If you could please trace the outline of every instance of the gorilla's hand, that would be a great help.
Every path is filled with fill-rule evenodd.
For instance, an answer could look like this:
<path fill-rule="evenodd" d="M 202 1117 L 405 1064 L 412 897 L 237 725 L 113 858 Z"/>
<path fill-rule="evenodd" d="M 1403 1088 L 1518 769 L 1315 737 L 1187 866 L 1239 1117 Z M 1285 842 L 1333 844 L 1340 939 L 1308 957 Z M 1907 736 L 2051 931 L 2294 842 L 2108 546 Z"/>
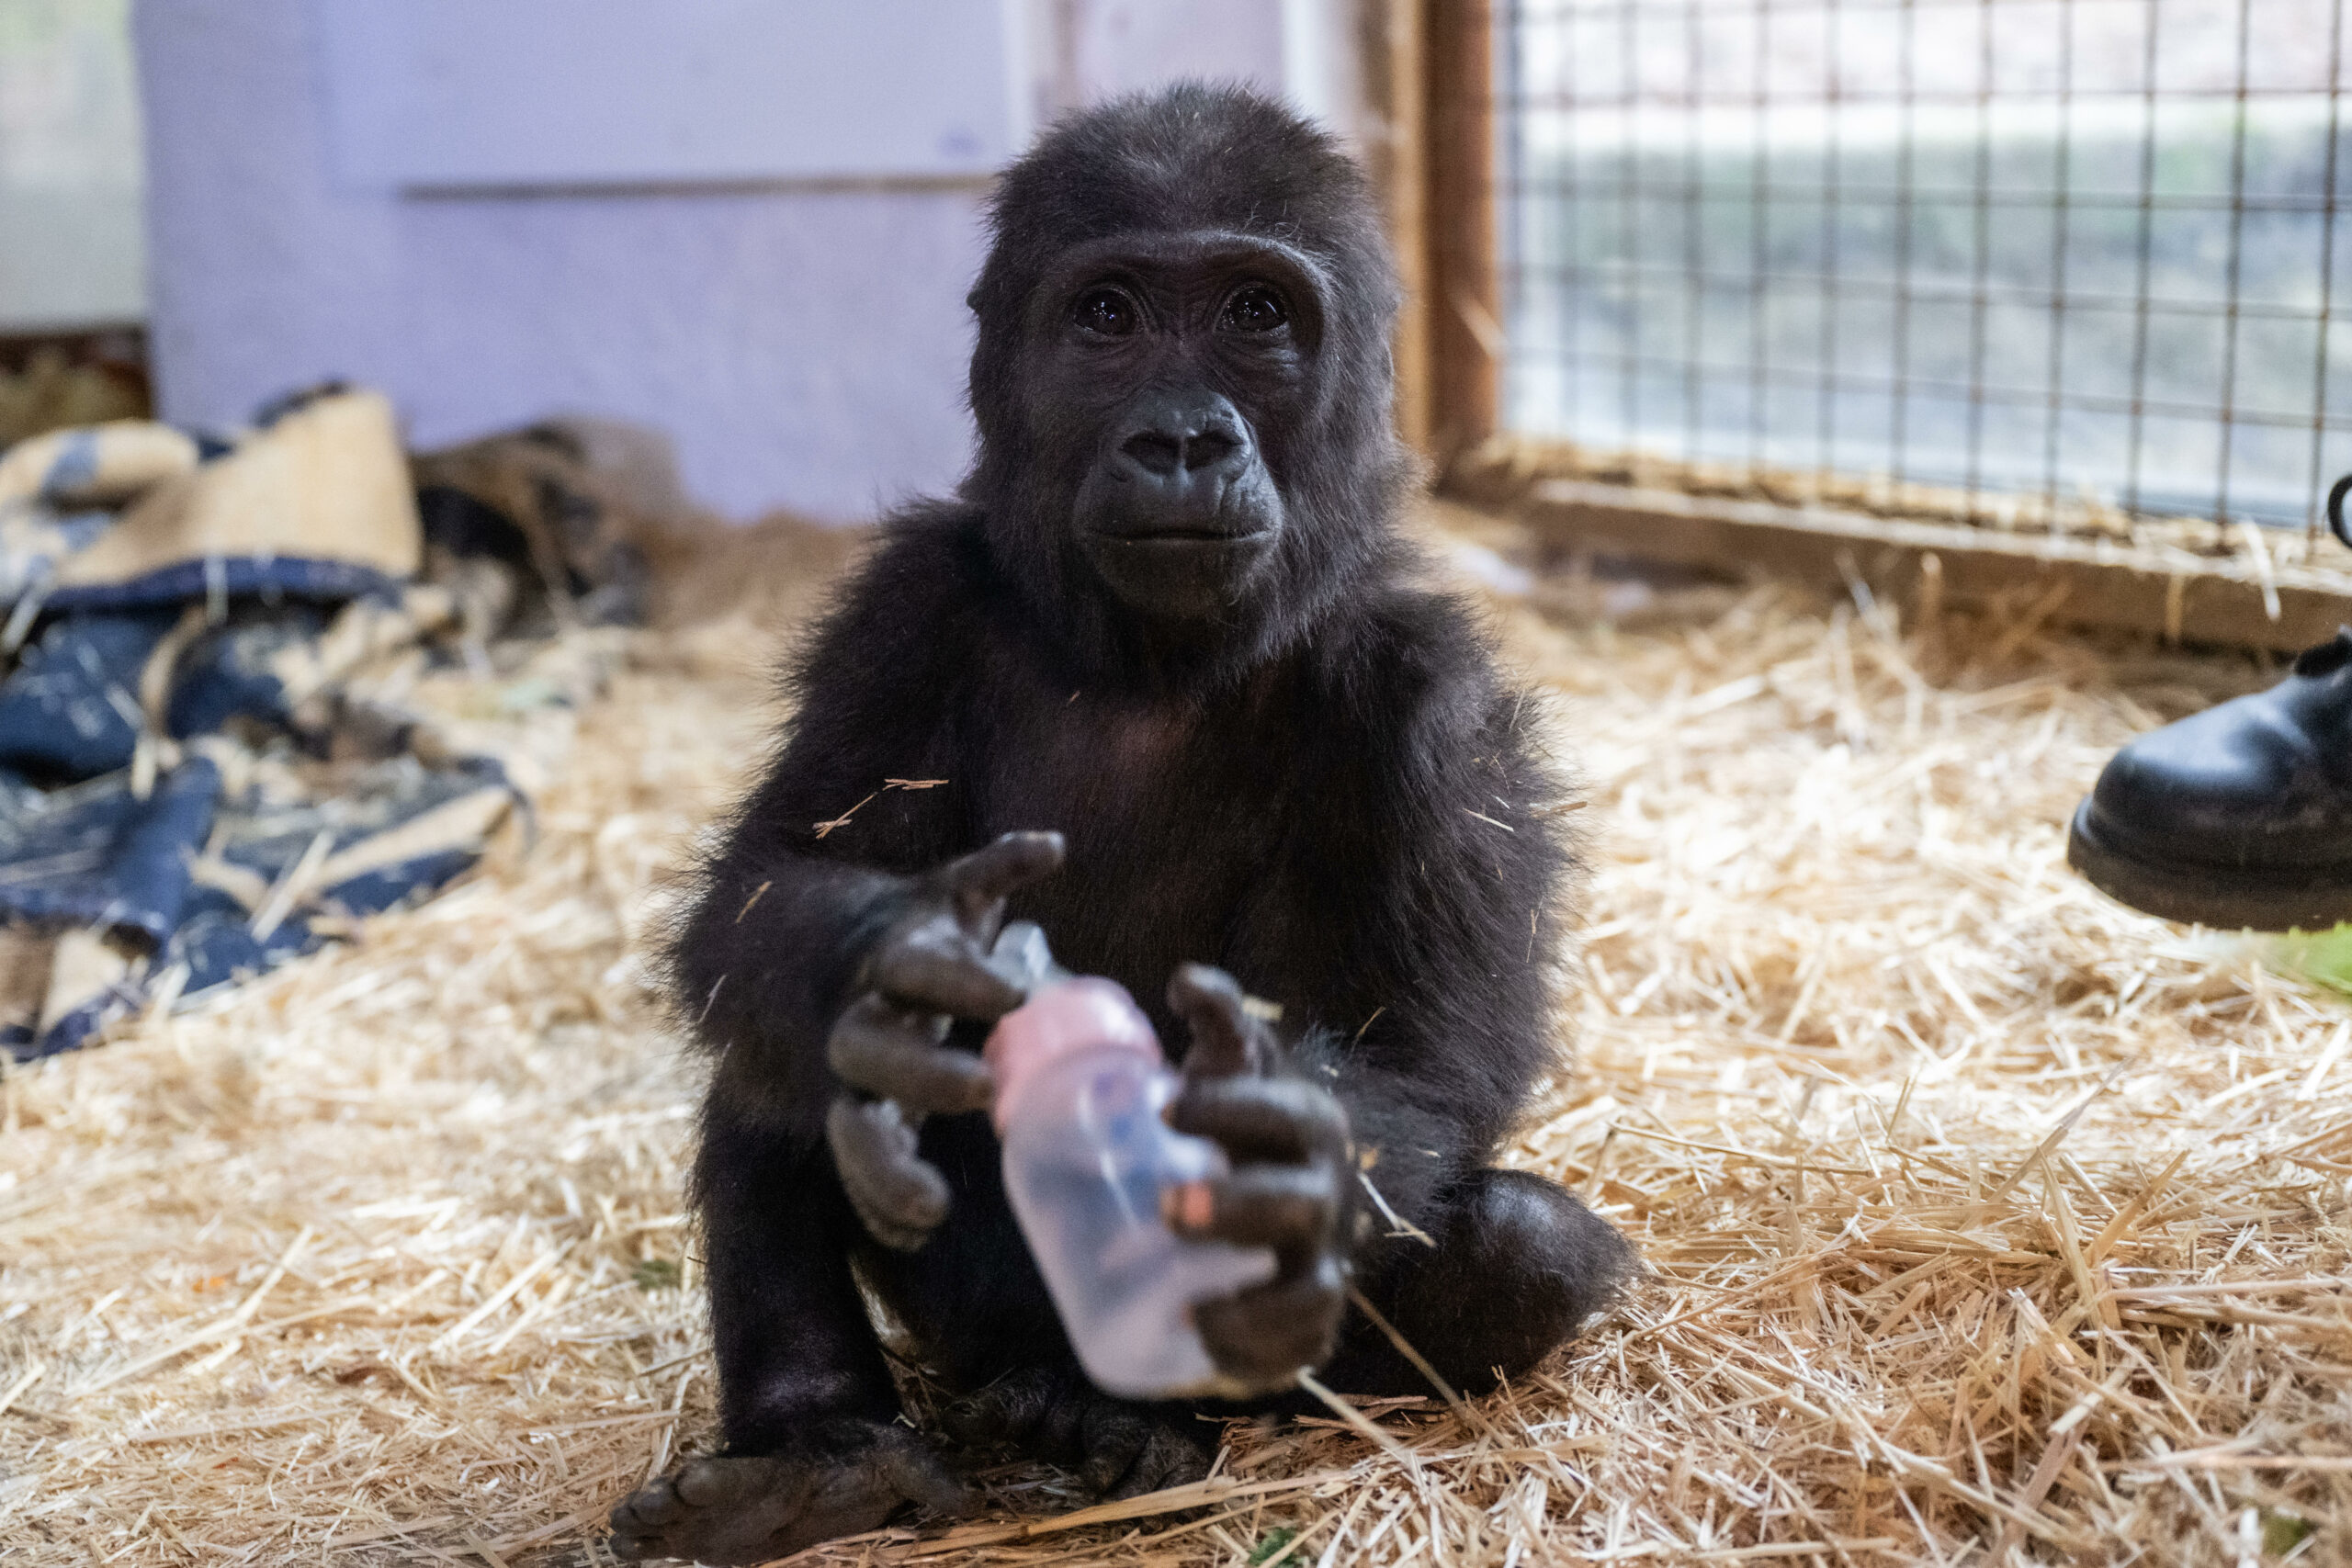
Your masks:
<path fill-rule="evenodd" d="M 1219 969 L 1189 964 L 1170 982 L 1169 1003 L 1187 1022 L 1193 1041 L 1183 1069 L 1187 1086 L 1170 1108 L 1169 1121 L 1177 1130 L 1216 1140 L 1233 1163 L 1230 1174 L 1206 1185 L 1204 1204 L 1192 1192 L 1176 1197 L 1170 1218 L 1182 1234 L 1273 1249 L 1279 1268 L 1272 1280 L 1196 1306 L 1194 1318 L 1211 1359 L 1237 1395 L 1270 1393 L 1292 1385 L 1299 1371 L 1317 1367 L 1332 1354 L 1350 1269 L 1342 1243 L 1345 1183 L 1351 1160 L 1345 1111 L 1327 1089 L 1285 1071 L 1282 1051 L 1262 1022 L 1250 1014 L 1237 982 Z"/>
<path fill-rule="evenodd" d="M 904 908 L 864 959 L 857 978 L 858 997 L 838 1020 L 828 1040 L 828 1063 L 848 1089 L 828 1111 L 829 1142 L 846 1193 L 866 1228 L 878 1241 L 903 1251 L 918 1248 L 945 1216 L 950 1192 L 939 1171 L 916 1155 L 917 1132 L 922 1117 L 986 1109 L 994 1088 L 988 1067 L 977 1055 L 944 1043 L 955 1019 L 993 1021 L 1023 1000 L 1020 988 L 988 964 L 1009 893 L 1058 868 L 1064 853 L 1060 834 L 1012 833 L 915 881 Z"/>

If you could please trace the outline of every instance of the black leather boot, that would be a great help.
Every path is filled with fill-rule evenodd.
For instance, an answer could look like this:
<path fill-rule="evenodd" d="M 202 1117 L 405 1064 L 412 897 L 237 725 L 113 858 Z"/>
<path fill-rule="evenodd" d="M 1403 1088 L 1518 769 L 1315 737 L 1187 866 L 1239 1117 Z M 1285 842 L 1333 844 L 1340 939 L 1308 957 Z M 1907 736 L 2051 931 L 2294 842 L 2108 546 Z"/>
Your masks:
<path fill-rule="evenodd" d="M 2266 691 L 2240 697 L 2139 737 L 2110 761 L 2072 821 L 2067 860 L 2095 886 L 2130 906 L 2165 918 L 2224 929 L 2321 930 L 2352 919 L 2352 627 L 2299 656 L 2286 679 Z"/>

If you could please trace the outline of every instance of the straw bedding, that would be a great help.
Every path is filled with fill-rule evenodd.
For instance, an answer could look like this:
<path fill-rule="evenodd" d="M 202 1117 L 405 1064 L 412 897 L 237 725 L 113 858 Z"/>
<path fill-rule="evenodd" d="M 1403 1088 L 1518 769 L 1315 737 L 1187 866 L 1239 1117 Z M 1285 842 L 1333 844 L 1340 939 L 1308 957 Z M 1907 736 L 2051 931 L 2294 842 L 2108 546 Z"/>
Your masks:
<path fill-rule="evenodd" d="M 2250 940 L 2184 932 L 2107 904 L 2063 866 L 2064 818 L 2109 750 L 2137 729 L 2268 678 L 2250 662 L 2047 637 L 2030 614 L 1896 628 L 1883 611 L 1767 587 L 1668 592 L 1552 570 L 1515 581 L 1526 543 L 1489 525 L 1467 558 L 1516 591 L 1494 601 L 1508 655 L 1555 694 L 1589 794 L 1594 864 L 1581 987 L 1562 1021 L 1581 1059 L 1510 1158 L 1583 1189 L 1636 1236 L 1654 1274 L 1614 1317 L 1523 1383 L 1466 1407 L 1394 1401 L 1317 1424 L 1229 1429 L 1216 1478 L 1196 1490 L 1093 1512 L 1050 1470 L 984 1469 L 987 1507 L 950 1533 L 890 1532 L 827 1549 L 834 1562 L 1366 1563 L 2232 1562 L 2352 1559 L 2352 1304 L 2343 1285 L 2352 1141 L 2352 1011 Z M 586 1562 L 611 1500 L 710 1435 L 710 1374 L 679 1179 L 695 1077 L 662 1036 L 638 947 L 672 866 L 755 752 L 768 713 L 759 632 L 741 615 L 692 633 L 641 634 L 577 727 L 529 848 L 508 844 L 472 884 L 193 1014 L 141 1021 L 104 1046 L 10 1074 L 0 1088 L 0 1558 L 39 1563 Z"/>

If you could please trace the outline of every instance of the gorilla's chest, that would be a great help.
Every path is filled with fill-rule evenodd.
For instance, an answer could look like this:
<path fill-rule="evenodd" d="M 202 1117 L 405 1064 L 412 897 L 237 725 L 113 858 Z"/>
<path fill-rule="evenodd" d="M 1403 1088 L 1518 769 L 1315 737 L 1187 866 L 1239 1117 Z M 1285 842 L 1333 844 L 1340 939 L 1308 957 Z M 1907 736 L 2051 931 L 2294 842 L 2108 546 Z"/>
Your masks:
<path fill-rule="evenodd" d="M 1180 703 L 1098 699 L 1081 695 L 1033 710 L 999 732 L 980 803 L 985 834 L 1028 828 L 1058 829 L 1069 841 L 1066 869 L 1016 901 L 1017 912 L 1042 923 L 1061 962 L 1081 971 L 1106 974 L 1125 984 L 1157 1015 L 1169 973 L 1181 961 L 1230 962 L 1227 941 L 1246 902 L 1272 874 L 1295 803 L 1282 785 L 1288 766 L 1250 712 Z"/>

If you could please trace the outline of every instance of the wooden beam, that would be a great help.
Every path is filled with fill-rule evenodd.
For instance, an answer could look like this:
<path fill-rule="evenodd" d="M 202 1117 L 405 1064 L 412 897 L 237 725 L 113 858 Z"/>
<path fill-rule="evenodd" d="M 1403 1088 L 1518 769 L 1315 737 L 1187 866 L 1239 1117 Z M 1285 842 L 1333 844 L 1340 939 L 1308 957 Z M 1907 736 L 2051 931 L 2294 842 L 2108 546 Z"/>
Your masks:
<path fill-rule="evenodd" d="M 1430 451 L 1432 405 L 1426 144 L 1425 0 L 1361 0 L 1359 32 L 1373 130 L 1364 146 L 1369 172 L 1381 196 L 1403 298 L 1394 338 L 1396 428 L 1402 440 L 1426 457 Z"/>
<path fill-rule="evenodd" d="M 1933 524 L 1566 479 L 1537 479 L 1512 511 L 1554 547 L 1742 573 L 1749 570 L 1838 586 L 1861 583 L 1878 597 L 1915 606 L 1923 595 L 1955 608 L 2003 597 L 2034 605 L 2041 617 L 2057 624 L 2138 630 L 2177 641 L 2294 650 L 2323 641 L 2352 620 L 2352 573 L 2215 558 L 2179 549 L 2070 536 L 2008 533 L 1959 524 Z"/>
<path fill-rule="evenodd" d="M 1493 25 L 1490 0 L 1420 0 L 1425 8 L 1427 259 L 1430 407 L 1427 452 L 1440 467 L 1497 433 L 1503 343 L 1495 215 Z"/>

